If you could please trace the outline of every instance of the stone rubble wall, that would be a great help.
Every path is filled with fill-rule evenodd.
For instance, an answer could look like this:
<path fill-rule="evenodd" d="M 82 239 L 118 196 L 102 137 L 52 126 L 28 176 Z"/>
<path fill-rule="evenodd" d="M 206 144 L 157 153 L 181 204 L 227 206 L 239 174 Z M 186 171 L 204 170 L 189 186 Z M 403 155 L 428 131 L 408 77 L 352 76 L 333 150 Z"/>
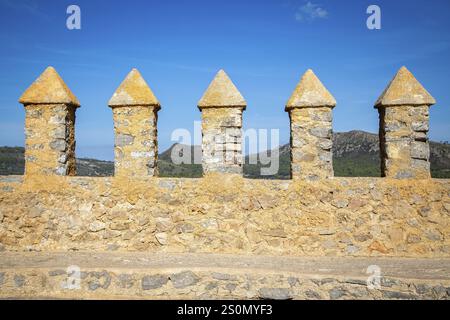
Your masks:
<path fill-rule="evenodd" d="M 54 104 L 50 105 L 40 104 L 26 106 L 25 129 L 26 144 L 25 153 L 25 170 L 26 174 L 31 174 L 58 175 L 62 176 L 69 175 L 71 176 L 76 174 L 75 159 L 75 108 L 64 104 Z"/>
<path fill-rule="evenodd" d="M 313 108 L 296 108 L 289 111 L 291 124 L 291 175 L 293 179 L 303 179 L 310 181 L 332 177 L 334 177 L 332 161 L 332 108 L 326 107 L 315 107 Z"/>
<path fill-rule="evenodd" d="M 258 272 L 254 271 L 245 273 L 190 270 L 163 270 L 159 271 L 127 270 L 83 269 L 79 288 L 67 287 L 68 276 L 65 269 L 53 269 L 47 270 L 38 269 L 28 270 L 1 270 L 0 275 L 0 298 L 20 297 L 94 299 L 262 299 L 277 300 L 300 299 L 304 300 L 393 299 L 407 300 L 426 299 L 450 299 L 450 281 L 442 281 L 387 278 L 383 277 L 379 288 L 368 288 L 366 278 L 336 277 L 307 277 L 285 272 Z"/>
<path fill-rule="evenodd" d="M 137 177 L 154 176 L 157 172 L 157 155 L 158 151 L 157 144 L 157 115 L 154 107 L 148 106 L 125 106 L 123 107 L 113 107 L 113 112 L 115 139 L 115 174 L 124 177 Z"/>
<path fill-rule="evenodd" d="M 237 175 L 210 174 L 200 179 L 153 178 L 141 181 L 133 181 L 125 178 L 49 177 L 0 176 L 0 250 L 13 251 L 67 251 L 65 250 L 228 253 L 237 254 L 317 256 L 363 256 L 428 257 L 450 257 L 450 181 L 445 179 L 403 180 L 384 178 L 335 178 L 314 182 L 296 180 L 288 181 L 243 179 Z"/>
<path fill-rule="evenodd" d="M 202 148 L 203 152 L 202 159 L 204 173 L 216 172 L 242 174 L 243 170 L 242 141 L 242 108 L 206 108 L 202 109 Z"/>
<path fill-rule="evenodd" d="M 380 108 L 380 133 L 381 163 L 382 175 L 394 178 L 415 178 L 422 179 L 430 177 L 430 162 L 429 157 L 430 153 L 428 137 L 427 135 L 429 128 L 429 106 L 395 106 Z"/>

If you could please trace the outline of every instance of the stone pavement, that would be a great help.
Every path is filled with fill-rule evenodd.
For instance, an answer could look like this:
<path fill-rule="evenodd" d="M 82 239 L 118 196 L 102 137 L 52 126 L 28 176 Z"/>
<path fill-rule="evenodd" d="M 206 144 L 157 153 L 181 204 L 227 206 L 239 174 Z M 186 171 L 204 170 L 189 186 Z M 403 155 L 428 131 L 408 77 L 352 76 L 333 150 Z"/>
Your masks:
<path fill-rule="evenodd" d="M 51 253 L 29 252 L 2 252 L 0 256 L 0 298 L 29 298 L 122 299 L 304 299 L 450 299 L 450 259 L 372 258 L 338 257 L 285 257 L 203 254 L 87 252 L 59 252 Z M 376 287 L 367 287 L 367 279 L 371 276 Z"/>

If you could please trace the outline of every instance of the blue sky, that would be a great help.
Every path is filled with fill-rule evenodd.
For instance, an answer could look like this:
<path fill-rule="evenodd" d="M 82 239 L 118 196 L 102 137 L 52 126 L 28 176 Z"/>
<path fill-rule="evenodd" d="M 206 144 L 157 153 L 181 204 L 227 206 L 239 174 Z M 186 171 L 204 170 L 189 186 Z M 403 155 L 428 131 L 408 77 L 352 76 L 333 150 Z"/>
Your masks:
<path fill-rule="evenodd" d="M 55 0 L 0 0 L 0 145 L 24 146 L 24 109 L 16 100 L 49 64 L 54 66 L 83 105 L 77 112 L 76 136 L 77 140 L 77 156 L 113 159 L 113 136 L 112 111 L 106 106 L 110 97 L 132 67 L 138 68 L 162 104 L 158 124 L 160 152 L 171 146 L 170 135 L 177 128 L 193 129 L 193 122 L 200 119 L 197 103 L 217 71 L 223 67 L 246 99 L 249 106 L 244 114 L 244 128 L 279 128 L 282 145 L 289 140 L 289 121 L 284 106 L 305 69 L 312 68 L 339 103 L 334 110 L 334 131 L 360 129 L 376 133 L 378 129 L 378 115 L 373 103 L 400 67 L 405 64 L 438 102 L 431 110 L 431 140 L 450 140 L 450 18 L 450 0 L 387 1 L 383 0 L 313 0 L 309 1 L 297 0 L 157 1 Z M 382 30 L 369 30 L 366 26 L 366 8 L 372 4 L 380 5 L 382 12 Z M 66 8 L 73 3 L 81 7 L 82 30 L 67 30 L 66 25 Z"/>

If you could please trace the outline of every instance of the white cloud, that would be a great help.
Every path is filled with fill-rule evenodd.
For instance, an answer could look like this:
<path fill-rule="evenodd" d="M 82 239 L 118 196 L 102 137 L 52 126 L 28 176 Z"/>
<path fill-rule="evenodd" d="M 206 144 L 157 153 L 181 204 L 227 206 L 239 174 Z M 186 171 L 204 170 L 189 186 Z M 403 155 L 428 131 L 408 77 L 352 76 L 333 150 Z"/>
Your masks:
<path fill-rule="evenodd" d="M 312 3 L 313 2 L 308 1 L 305 5 L 301 6 L 297 11 L 295 15 L 295 19 L 300 22 L 311 22 L 315 20 L 316 19 L 320 19 L 327 18 L 328 16 L 328 11 L 320 6 L 320 5 Z"/>

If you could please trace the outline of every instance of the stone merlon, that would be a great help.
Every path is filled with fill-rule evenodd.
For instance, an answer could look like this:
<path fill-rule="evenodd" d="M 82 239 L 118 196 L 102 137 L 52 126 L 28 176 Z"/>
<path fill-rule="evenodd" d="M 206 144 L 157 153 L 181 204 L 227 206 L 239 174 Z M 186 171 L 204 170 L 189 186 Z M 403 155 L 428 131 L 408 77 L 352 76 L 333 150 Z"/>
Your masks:
<path fill-rule="evenodd" d="M 406 105 L 411 106 L 426 105 L 430 106 L 436 103 L 435 99 L 430 94 L 417 80 L 407 68 L 403 66 L 397 73 L 390 83 L 375 103 L 375 108 L 387 106 L 395 106 Z"/>
<path fill-rule="evenodd" d="M 241 94 L 228 76 L 224 70 L 220 70 L 210 84 L 203 96 L 198 103 L 199 109 L 211 107 L 236 107 L 241 108 L 245 110 L 247 104 L 245 100 Z"/>
<path fill-rule="evenodd" d="M 295 108 L 322 107 L 330 107 L 332 108 L 336 106 L 336 100 L 325 87 L 322 83 L 317 77 L 311 69 L 310 69 L 305 72 L 286 105 L 285 111 Z"/>
<path fill-rule="evenodd" d="M 137 69 L 133 68 L 115 92 L 111 98 L 108 103 L 110 107 L 131 106 L 152 106 L 157 107 L 158 111 L 160 108 L 160 104 L 158 100 L 150 88 Z"/>
<path fill-rule="evenodd" d="M 18 101 L 24 105 L 39 104 L 67 104 L 78 108 L 80 105 L 79 101 L 67 86 L 53 67 L 49 66 L 32 84 L 22 95 Z"/>

